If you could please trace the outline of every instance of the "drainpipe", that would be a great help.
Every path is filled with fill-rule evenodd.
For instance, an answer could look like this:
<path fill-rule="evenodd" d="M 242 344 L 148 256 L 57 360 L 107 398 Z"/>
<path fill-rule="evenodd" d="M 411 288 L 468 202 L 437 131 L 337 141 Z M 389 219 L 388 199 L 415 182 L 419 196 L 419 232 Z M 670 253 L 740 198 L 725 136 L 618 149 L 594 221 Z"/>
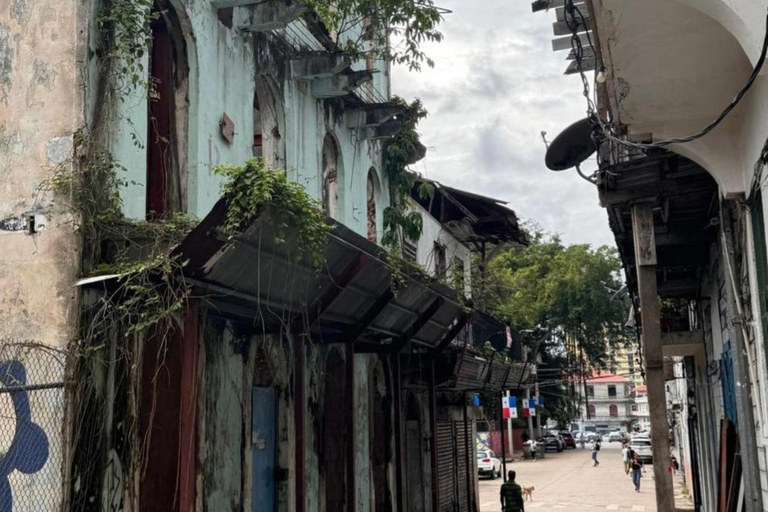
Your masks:
<path fill-rule="evenodd" d="M 740 435 L 739 435 L 743 465 L 742 477 L 744 486 L 745 512 L 758 512 L 763 510 L 759 468 L 757 457 L 756 431 L 751 396 L 752 392 L 751 387 L 751 367 L 745 355 L 747 351 L 745 341 L 748 337 L 740 298 L 741 294 L 737 282 L 733 266 L 734 257 L 732 221 L 727 203 L 723 202 L 720 209 L 721 221 L 721 236 L 723 257 L 730 286 L 726 285 L 726 310 L 733 326 L 734 350 L 732 358 L 736 382 L 734 384 Z"/>

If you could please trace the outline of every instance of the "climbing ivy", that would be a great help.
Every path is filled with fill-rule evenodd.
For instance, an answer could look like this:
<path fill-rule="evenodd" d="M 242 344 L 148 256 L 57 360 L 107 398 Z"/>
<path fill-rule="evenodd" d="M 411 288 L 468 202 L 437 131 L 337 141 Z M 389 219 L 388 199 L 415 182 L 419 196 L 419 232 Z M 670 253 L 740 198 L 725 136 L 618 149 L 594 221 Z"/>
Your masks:
<path fill-rule="evenodd" d="M 260 215 L 265 214 L 269 216 L 271 225 L 275 228 L 278 243 L 285 243 L 288 231 L 296 233 L 296 245 L 299 249 L 298 255 L 311 254 L 316 267 L 320 264 L 327 242 L 327 235 L 331 228 L 324 215 L 320 204 L 310 196 L 300 184 L 289 180 L 284 170 L 268 168 L 262 158 L 248 160 L 244 166 L 222 165 L 214 167 L 214 173 L 224 178 L 221 189 L 228 205 L 224 232 L 231 241 L 242 233 Z"/>
<path fill-rule="evenodd" d="M 160 16 L 153 8 L 153 0 L 110 0 L 97 18 L 97 26 L 102 37 L 101 61 L 110 78 L 114 80 L 112 85 L 123 92 L 140 87 L 150 87 L 144 65 L 145 58 L 152 43 L 151 23 Z"/>
<path fill-rule="evenodd" d="M 423 228 L 423 220 L 420 213 L 409 208 L 416 176 L 407 168 L 422 148 L 417 127 L 419 121 L 427 116 L 427 112 L 418 98 L 409 104 L 401 98 L 393 97 L 392 102 L 403 107 L 403 112 L 399 116 L 402 123 L 402 129 L 384 145 L 384 171 L 388 179 L 391 193 L 391 205 L 384 210 L 384 233 L 381 242 L 386 246 L 392 248 L 400 248 L 401 236 L 416 242 L 420 238 Z"/>

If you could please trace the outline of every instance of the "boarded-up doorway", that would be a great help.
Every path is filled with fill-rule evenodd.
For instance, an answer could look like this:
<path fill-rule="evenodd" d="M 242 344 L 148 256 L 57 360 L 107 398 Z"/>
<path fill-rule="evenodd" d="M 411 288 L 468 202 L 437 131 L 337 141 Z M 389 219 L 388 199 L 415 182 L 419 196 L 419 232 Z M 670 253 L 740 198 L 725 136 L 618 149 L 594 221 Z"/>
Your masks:
<path fill-rule="evenodd" d="M 422 443 L 421 426 L 421 416 L 418 403 L 413 394 L 409 393 L 406 416 L 406 469 L 407 505 L 408 512 L 425 512 L 423 477 L 424 479 L 423 462 L 424 447 Z"/>

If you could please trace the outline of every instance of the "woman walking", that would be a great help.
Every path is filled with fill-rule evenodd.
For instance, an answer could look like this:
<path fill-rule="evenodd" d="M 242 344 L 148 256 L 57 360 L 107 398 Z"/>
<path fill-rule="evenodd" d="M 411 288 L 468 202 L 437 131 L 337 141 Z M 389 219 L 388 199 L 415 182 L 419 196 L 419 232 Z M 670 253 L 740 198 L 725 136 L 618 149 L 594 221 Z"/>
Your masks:
<path fill-rule="evenodd" d="M 592 459 L 594 462 L 593 467 L 599 466 L 599 462 L 597 458 L 597 454 L 600 450 L 600 443 L 599 439 L 597 439 L 593 441 L 591 454 Z"/>
<path fill-rule="evenodd" d="M 636 492 L 640 492 L 640 483 L 642 475 L 643 464 L 639 456 L 640 455 L 635 454 L 631 462 L 632 480 L 634 484 Z"/>

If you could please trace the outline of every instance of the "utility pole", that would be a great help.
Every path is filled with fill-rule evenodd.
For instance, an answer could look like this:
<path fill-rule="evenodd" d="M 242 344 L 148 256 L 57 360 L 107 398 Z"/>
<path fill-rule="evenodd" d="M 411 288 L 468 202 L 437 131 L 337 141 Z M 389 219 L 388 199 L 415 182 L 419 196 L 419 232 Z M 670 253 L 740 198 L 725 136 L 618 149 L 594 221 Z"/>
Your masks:
<path fill-rule="evenodd" d="M 530 413 L 530 398 L 531 400 L 530 383 L 526 387 L 526 397 L 529 413 L 527 418 L 528 426 L 528 430 L 530 434 L 531 438 L 536 439 L 535 433 L 533 429 L 533 419 Z"/>
<path fill-rule="evenodd" d="M 534 360 L 534 367 L 535 383 L 534 382 L 535 390 L 536 405 L 537 409 L 539 405 L 538 399 L 539 401 L 540 394 L 538 376 L 538 359 L 539 357 L 537 353 Z M 542 436 L 541 422 L 541 418 L 537 411 L 537 414 L 538 437 Z"/>
<path fill-rule="evenodd" d="M 507 436 L 508 446 L 511 453 L 515 452 L 514 451 L 513 444 L 513 431 L 512 418 L 510 413 L 510 417 L 507 420 Z M 509 402 L 510 395 L 510 391 L 506 389 L 506 393 L 507 401 Z"/>
<path fill-rule="evenodd" d="M 660 310 L 657 286 L 656 268 L 657 262 L 652 204 L 640 203 L 632 207 L 632 220 L 642 332 L 642 340 L 646 370 L 651 427 L 656 442 L 652 442 L 653 468 L 655 481 L 657 512 L 675 512 L 674 495 L 671 474 L 667 469 L 670 459 L 668 436 L 669 429 L 666 406 L 666 395 L 660 322 Z"/>

